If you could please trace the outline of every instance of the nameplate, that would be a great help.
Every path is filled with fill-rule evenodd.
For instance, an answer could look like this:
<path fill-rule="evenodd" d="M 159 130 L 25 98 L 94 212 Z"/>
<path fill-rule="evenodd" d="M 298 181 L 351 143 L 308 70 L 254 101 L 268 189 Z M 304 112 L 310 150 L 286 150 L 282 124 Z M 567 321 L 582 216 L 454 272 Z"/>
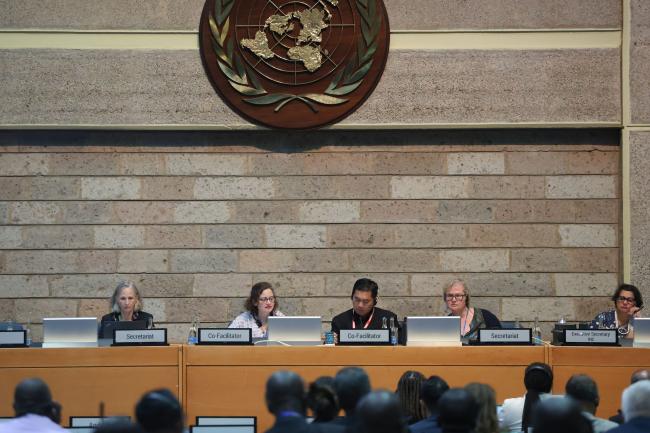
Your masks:
<path fill-rule="evenodd" d="M 26 347 L 26 330 L 4 330 L 0 332 L 0 347 Z"/>
<path fill-rule="evenodd" d="M 478 336 L 479 344 L 492 345 L 532 345 L 532 330 L 529 328 L 516 328 L 514 329 L 479 329 Z"/>
<path fill-rule="evenodd" d="M 115 421 L 130 421 L 130 416 L 113 416 L 109 417 L 91 416 L 70 416 L 69 420 L 70 427 L 82 428 L 83 427 L 89 427 L 94 428 L 98 426 L 102 423 L 108 420 Z"/>
<path fill-rule="evenodd" d="M 372 330 L 368 329 L 354 329 L 350 330 L 340 330 L 339 340 L 339 344 L 346 345 L 390 345 L 390 331 L 387 329 Z"/>
<path fill-rule="evenodd" d="M 245 345 L 252 344 L 252 330 L 249 328 L 199 328 L 198 333 L 198 345 Z"/>
<path fill-rule="evenodd" d="M 564 345 L 618 345 L 618 333 L 616 329 L 581 330 L 571 329 L 564 329 Z"/>
<path fill-rule="evenodd" d="M 167 329 L 163 328 L 155 328 L 157 329 L 137 330 L 121 330 L 115 329 L 114 334 L 113 345 L 117 346 L 134 345 L 167 345 Z"/>

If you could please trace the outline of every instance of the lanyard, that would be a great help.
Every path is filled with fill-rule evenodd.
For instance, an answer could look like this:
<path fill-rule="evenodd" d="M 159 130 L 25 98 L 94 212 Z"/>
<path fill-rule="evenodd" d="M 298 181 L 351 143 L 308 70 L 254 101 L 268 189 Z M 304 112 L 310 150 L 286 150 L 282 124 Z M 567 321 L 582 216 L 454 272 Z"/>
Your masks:
<path fill-rule="evenodd" d="M 369 318 L 365 323 L 363 327 L 365 329 L 367 329 L 373 317 L 374 313 L 374 307 L 373 310 Z M 356 329 L 356 324 L 354 318 L 354 312 L 353 310 L 352 328 L 352 329 Z"/>

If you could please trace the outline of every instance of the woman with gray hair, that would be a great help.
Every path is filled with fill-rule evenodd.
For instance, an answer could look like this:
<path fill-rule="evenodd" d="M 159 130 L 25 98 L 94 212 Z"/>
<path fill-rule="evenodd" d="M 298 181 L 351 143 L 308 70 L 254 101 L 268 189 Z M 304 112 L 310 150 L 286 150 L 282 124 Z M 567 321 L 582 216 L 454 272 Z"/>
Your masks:
<path fill-rule="evenodd" d="M 149 313 L 142 311 L 142 299 L 136 286 L 133 282 L 127 281 L 121 281 L 117 286 L 113 294 L 110 299 L 111 312 L 101 318 L 101 324 L 100 335 L 102 335 L 105 323 L 109 322 L 130 321 L 142 321 L 146 322 L 147 329 L 153 326 L 153 315 Z"/>

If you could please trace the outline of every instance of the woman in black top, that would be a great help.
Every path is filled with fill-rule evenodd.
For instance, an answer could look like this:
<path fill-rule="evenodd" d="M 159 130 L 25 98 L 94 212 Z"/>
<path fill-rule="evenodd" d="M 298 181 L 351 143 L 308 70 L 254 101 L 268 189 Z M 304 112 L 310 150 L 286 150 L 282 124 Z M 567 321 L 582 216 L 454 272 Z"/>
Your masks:
<path fill-rule="evenodd" d="M 118 284 L 110 300 L 111 308 L 111 313 L 102 317 L 101 324 L 100 335 L 102 335 L 105 322 L 128 321 L 145 321 L 147 329 L 153 327 L 153 316 L 146 312 L 142 311 L 142 299 L 138 290 L 134 283 L 129 281 L 123 281 Z"/>

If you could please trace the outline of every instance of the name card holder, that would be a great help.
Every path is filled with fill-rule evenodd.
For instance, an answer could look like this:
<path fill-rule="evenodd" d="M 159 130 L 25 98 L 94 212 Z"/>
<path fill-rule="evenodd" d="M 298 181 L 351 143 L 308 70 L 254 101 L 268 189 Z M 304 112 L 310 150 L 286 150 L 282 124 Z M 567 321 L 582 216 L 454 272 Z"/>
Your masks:
<path fill-rule="evenodd" d="M 27 347 L 26 340 L 26 330 L 4 330 L 0 332 L 0 348 L 10 348 Z"/>
<path fill-rule="evenodd" d="M 252 328 L 199 328 L 198 333 L 198 345 L 252 345 Z"/>
<path fill-rule="evenodd" d="M 130 416 L 108 416 L 104 417 L 98 416 L 69 416 L 69 423 L 70 427 L 81 428 L 94 428 L 98 426 L 102 423 L 107 420 L 116 421 L 130 421 Z"/>
<path fill-rule="evenodd" d="M 587 330 L 565 329 L 564 332 L 564 345 L 585 346 L 619 346 L 618 337 L 618 333 L 616 329 L 597 329 Z"/>
<path fill-rule="evenodd" d="M 390 333 L 390 329 L 381 329 L 377 330 L 365 329 L 341 329 L 339 336 L 339 345 L 391 345 Z"/>
<path fill-rule="evenodd" d="M 168 345 L 167 340 L 167 328 L 154 328 L 156 329 L 134 330 L 122 330 L 116 329 L 114 330 L 112 346 L 164 346 Z"/>
<path fill-rule="evenodd" d="M 528 328 L 507 328 L 505 329 L 479 329 L 478 336 L 478 345 L 533 345 L 532 338 L 532 329 Z"/>

